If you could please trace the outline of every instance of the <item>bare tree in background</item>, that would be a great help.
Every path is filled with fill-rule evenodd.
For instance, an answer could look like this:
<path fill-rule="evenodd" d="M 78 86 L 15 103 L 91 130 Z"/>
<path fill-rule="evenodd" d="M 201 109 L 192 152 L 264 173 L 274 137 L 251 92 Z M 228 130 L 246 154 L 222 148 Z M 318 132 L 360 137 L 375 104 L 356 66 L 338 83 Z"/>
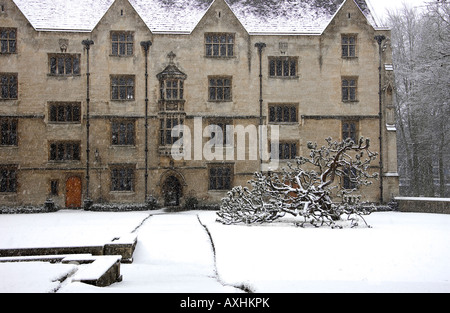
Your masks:
<path fill-rule="evenodd" d="M 449 197 L 449 192 L 447 186 L 448 181 L 450 154 L 449 146 L 450 88 L 450 23 L 450 3 L 441 0 L 428 3 L 424 11 L 420 12 L 405 4 L 401 10 L 389 13 L 388 25 L 392 27 L 392 44 L 396 77 L 396 91 L 399 138 L 399 159 L 400 175 L 409 182 L 408 187 L 402 190 L 405 195 L 414 196 L 433 196 Z"/>

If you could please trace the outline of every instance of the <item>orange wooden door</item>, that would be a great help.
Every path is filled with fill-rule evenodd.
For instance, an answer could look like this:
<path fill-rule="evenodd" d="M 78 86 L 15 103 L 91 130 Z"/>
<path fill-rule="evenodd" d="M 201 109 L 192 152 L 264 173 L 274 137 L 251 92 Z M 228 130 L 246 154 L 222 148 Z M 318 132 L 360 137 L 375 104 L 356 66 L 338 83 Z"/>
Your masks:
<path fill-rule="evenodd" d="M 66 185 L 66 207 L 69 208 L 80 208 L 81 206 L 81 199 L 82 185 L 81 178 L 77 177 L 71 177 L 67 180 Z"/>

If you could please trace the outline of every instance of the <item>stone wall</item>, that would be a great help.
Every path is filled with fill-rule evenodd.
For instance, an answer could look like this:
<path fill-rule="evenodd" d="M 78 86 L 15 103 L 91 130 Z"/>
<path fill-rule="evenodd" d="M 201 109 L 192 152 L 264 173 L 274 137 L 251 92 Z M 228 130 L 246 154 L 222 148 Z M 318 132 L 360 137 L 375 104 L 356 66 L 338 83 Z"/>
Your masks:
<path fill-rule="evenodd" d="M 404 212 L 410 212 L 431 213 L 450 214 L 450 198 L 425 198 L 403 197 L 396 197 L 395 200 L 398 204 L 399 211 Z"/>
<path fill-rule="evenodd" d="M 162 186 L 168 177 L 175 176 L 182 186 L 182 201 L 194 196 L 204 205 L 216 203 L 226 195 L 226 191 L 209 190 L 209 165 L 224 161 L 192 160 L 174 161 L 160 154 L 159 135 L 161 116 L 168 112 L 161 112 L 158 104 L 160 83 L 156 77 L 170 64 L 169 52 L 174 52 L 173 64 L 187 75 L 184 87 L 185 99 L 183 112 L 186 125 L 193 129 L 194 118 L 202 118 L 204 127 L 216 121 L 230 121 L 232 125 L 258 125 L 260 112 L 259 103 L 259 55 L 255 43 L 263 42 L 267 45 L 262 54 L 263 92 L 263 118 L 265 124 L 269 124 L 269 104 L 292 104 L 298 107 L 298 123 L 278 123 L 282 140 L 298 142 L 298 155 L 309 155 L 306 145 L 309 140 L 323 145 L 327 137 L 342 140 L 342 120 L 357 120 L 359 135 L 371 139 L 373 151 L 380 151 L 380 130 L 378 85 L 379 51 L 374 36 L 382 34 L 389 38 L 390 32 L 384 29 L 375 30 L 353 1 L 346 1 L 322 35 L 277 34 L 271 35 L 249 34 L 224 1 L 215 1 L 191 34 L 153 34 L 127 0 L 117 0 L 110 8 L 92 32 L 35 31 L 16 7 L 8 6 L 8 14 L 1 16 L 1 26 L 18 28 L 17 54 L 0 56 L 0 72 L 18 73 L 19 87 L 19 100 L 0 100 L 0 116 L 16 117 L 19 122 L 19 143 L 17 147 L 0 147 L 0 163 L 18 166 L 18 182 L 17 193 L 0 195 L 0 204 L 43 204 L 50 196 L 60 208 L 66 205 L 66 184 L 70 178 L 77 177 L 82 180 L 82 198 L 86 199 L 86 76 L 87 54 L 81 42 L 91 38 L 95 43 L 90 50 L 90 197 L 96 202 L 125 203 L 141 203 L 145 201 L 144 181 L 145 165 L 145 58 L 140 42 L 152 40 L 148 58 L 149 128 L 149 193 L 163 202 Z M 386 131 L 382 120 L 384 171 L 392 175 L 383 175 L 385 202 L 398 193 L 395 132 Z M 61 53 L 61 41 L 67 45 L 66 53 L 80 55 L 81 64 L 80 75 L 58 77 L 49 74 L 49 54 Z M 205 55 L 205 33 L 233 33 L 235 37 L 234 57 L 214 58 Z M 82 115 L 80 123 L 53 123 L 49 121 L 49 103 L 65 101 L 81 103 Z M 80 160 L 65 162 L 49 162 L 49 142 L 70 140 L 80 142 Z M 135 121 L 135 144 L 131 146 L 116 146 L 111 144 L 111 124 L 118 119 Z M 232 76 L 232 100 L 218 103 L 208 99 L 208 80 L 210 76 Z M 113 100 L 111 96 L 111 75 L 133 75 L 135 79 L 135 98 L 128 100 Z M 269 77 L 269 57 L 289 56 L 299 58 L 296 77 Z M 134 54 L 130 56 L 113 56 L 111 50 L 111 31 L 132 31 L 134 35 Z M 125 165 L 134 169 L 134 188 L 130 191 L 111 191 L 111 167 Z M 232 160 L 233 173 L 232 186 L 244 185 L 260 167 L 259 160 Z M 358 77 L 358 97 L 356 102 L 342 102 L 342 76 Z M 357 34 L 357 58 L 341 58 L 341 34 Z M 379 181 L 375 181 L 373 185 L 361 191 L 365 200 L 376 202 L 380 199 Z M 392 63 L 391 48 L 387 44 L 383 53 L 383 63 Z M 58 193 L 50 195 L 52 181 L 58 181 Z M 201 149 L 209 138 L 203 138 Z M 374 171 L 378 171 L 378 164 L 374 164 Z"/>

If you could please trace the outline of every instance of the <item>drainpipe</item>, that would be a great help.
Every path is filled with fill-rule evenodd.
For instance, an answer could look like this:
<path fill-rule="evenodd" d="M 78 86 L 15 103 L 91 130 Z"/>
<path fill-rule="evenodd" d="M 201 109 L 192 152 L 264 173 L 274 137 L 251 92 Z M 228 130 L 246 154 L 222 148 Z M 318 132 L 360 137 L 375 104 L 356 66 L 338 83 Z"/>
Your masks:
<path fill-rule="evenodd" d="M 89 54 L 91 45 L 95 45 L 93 41 L 89 39 L 81 41 L 85 47 L 87 54 L 87 68 L 86 72 L 87 80 L 87 88 L 86 86 L 87 94 L 86 101 L 87 105 L 86 112 L 86 130 L 87 134 L 86 141 L 86 194 L 84 202 L 84 208 L 87 209 L 91 206 L 93 202 L 90 198 L 89 186 L 90 184 L 90 174 L 89 170 L 90 162 L 89 163 L 90 157 L 90 73 Z"/>
<path fill-rule="evenodd" d="M 382 204 L 384 203 L 383 190 L 384 190 L 383 185 L 383 148 L 382 131 L 383 125 L 382 102 L 382 43 L 387 38 L 383 35 L 378 35 L 374 37 L 378 44 L 379 48 L 379 69 L 378 67 L 379 73 L 379 128 L 380 162 L 380 203 Z"/>
<path fill-rule="evenodd" d="M 254 45 L 258 48 L 260 73 L 259 75 L 260 85 L 260 97 L 259 101 L 260 107 L 260 123 L 259 121 L 260 129 L 260 135 L 259 133 L 260 141 L 259 147 L 260 167 L 260 172 L 262 172 L 262 146 L 263 148 L 262 139 L 262 135 L 263 115 L 263 96 L 262 77 L 263 79 L 262 70 L 262 54 L 263 50 L 266 46 L 266 44 L 261 42 L 259 42 Z"/>
<path fill-rule="evenodd" d="M 150 41 L 142 41 L 141 44 L 144 50 L 145 54 L 145 175 L 144 173 L 145 181 L 145 201 L 147 201 L 148 195 L 148 154 L 149 150 L 148 145 L 148 105 L 149 101 L 148 94 L 148 56 L 150 47 L 153 43 Z"/>

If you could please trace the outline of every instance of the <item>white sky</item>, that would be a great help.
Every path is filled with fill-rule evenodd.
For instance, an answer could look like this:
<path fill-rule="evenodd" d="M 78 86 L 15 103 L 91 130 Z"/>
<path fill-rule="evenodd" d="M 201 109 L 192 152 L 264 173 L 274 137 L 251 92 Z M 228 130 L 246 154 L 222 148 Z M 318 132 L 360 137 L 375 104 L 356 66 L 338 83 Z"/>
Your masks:
<path fill-rule="evenodd" d="M 425 3 L 431 1 L 429 0 L 365 0 L 371 4 L 376 15 L 381 19 L 385 19 L 386 15 L 386 11 L 387 9 L 392 10 L 398 9 L 402 7 L 404 2 L 405 3 L 409 4 L 408 5 L 413 7 L 418 6 L 418 7 L 423 6 L 424 6 Z"/>

